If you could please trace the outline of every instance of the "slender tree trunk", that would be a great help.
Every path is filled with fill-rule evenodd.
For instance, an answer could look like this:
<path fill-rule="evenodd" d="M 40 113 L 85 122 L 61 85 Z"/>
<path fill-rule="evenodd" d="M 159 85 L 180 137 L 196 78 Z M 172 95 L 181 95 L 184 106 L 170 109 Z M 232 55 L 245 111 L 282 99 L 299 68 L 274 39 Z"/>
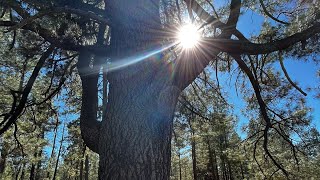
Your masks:
<path fill-rule="evenodd" d="M 36 176 L 35 172 L 36 170 L 36 166 L 33 162 L 31 165 L 30 172 L 29 180 L 30 178 L 30 180 L 34 180 L 35 178 L 35 174 Z M 34 158 L 37 158 L 37 152 L 34 153 Z"/>
<path fill-rule="evenodd" d="M 179 163 L 179 179 L 182 180 L 182 172 L 181 161 L 181 157 L 180 153 L 178 153 Z"/>
<path fill-rule="evenodd" d="M 193 179 L 196 180 L 198 179 L 197 165 L 197 161 L 196 146 L 196 141 L 194 136 L 194 131 L 191 125 L 190 121 L 189 119 L 189 124 L 191 131 L 191 149 L 192 165 L 192 169 Z"/>
<path fill-rule="evenodd" d="M 187 179 L 187 170 L 185 165 L 184 167 L 184 173 L 185 171 L 184 175 L 184 179 Z"/>
<path fill-rule="evenodd" d="M 223 180 L 227 180 L 227 175 L 225 161 L 225 157 L 221 148 L 220 153 L 221 155 L 220 156 L 221 162 L 220 167 L 221 165 L 222 174 L 222 178 Z"/>
<path fill-rule="evenodd" d="M 79 180 L 83 180 L 83 159 L 81 159 L 80 165 L 79 176 Z"/>
<path fill-rule="evenodd" d="M 214 149 L 211 148 L 211 146 L 210 142 L 208 138 L 206 138 L 207 145 L 208 145 L 209 161 L 210 170 L 212 174 L 214 180 L 219 180 L 219 175 L 217 163 L 216 153 Z"/>
<path fill-rule="evenodd" d="M 55 123 L 54 132 L 54 136 L 53 140 L 52 147 L 49 160 L 48 165 L 47 176 L 46 174 L 47 178 L 50 178 L 51 169 L 54 163 L 55 149 L 57 136 L 58 132 L 59 120 L 58 116 L 55 110 L 53 108 L 52 110 L 55 114 L 56 121 Z"/>
<path fill-rule="evenodd" d="M 10 144 L 5 140 L 3 136 L 1 137 L 0 138 L 1 147 L 0 156 L 0 179 L 3 177 L 1 177 L 5 171 L 6 167 L 7 160 L 7 156 L 9 155 L 8 149 L 10 149 L 7 147 L 10 147 Z"/>
<path fill-rule="evenodd" d="M 83 144 L 83 148 L 82 155 L 80 163 L 80 167 L 79 178 L 81 180 L 83 179 L 83 171 L 84 161 L 83 161 L 85 154 L 86 148 L 85 144 Z"/>
<path fill-rule="evenodd" d="M 197 168 L 197 164 L 196 149 L 195 134 L 194 130 L 192 126 L 191 119 L 195 117 L 192 116 L 190 117 L 188 117 L 188 123 L 190 128 L 191 138 L 191 152 L 192 160 L 193 176 L 194 180 L 197 180 L 198 179 Z"/>
<path fill-rule="evenodd" d="M 53 178 L 51 179 L 55 180 L 56 178 L 58 167 L 60 156 L 62 149 L 64 139 L 64 135 L 65 125 L 64 123 L 62 134 L 60 145 L 58 152 L 57 158 L 54 171 Z"/>
<path fill-rule="evenodd" d="M 242 179 L 245 179 L 243 167 L 243 165 L 244 164 L 240 163 L 240 167 Z"/>
<path fill-rule="evenodd" d="M 25 178 L 24 179 L 25 172 L 24 167 L 25 169 L 25 164 L 23 164 L 22 172 L 20 178 L 20 180 L 24 180 Z"/>
<path fill-rule="evenodd" d="M 37 154 L 37 157 L 40 157 L 38 162 L 37 163 L 37 164 L 35 172 L 35 178 L 36 180 L 41 179 L 41 175 L 42 161 L 41 157 L 42 157 L 43 150 L 41 148 Z M 42 128 L 40 138 L 43 139 L 44 139 L 45 128 L 43 126 Z"/>
<path fill-rule="evenodd" d="M 22 168 L 22 165 L 19 165 L 18 171 L 15 173 L 15 180 L 18 180 L 20 172 Z"/>
<path fill-rule="evenodd" d="M 228 170 L 229 174 L 228 172 L 229 176 L 229 179 L 232 180 L 234 179 L 233 176 L 231 164 L 228 158 L 227 157 Z"/>
<path fill-rule="evenodd" d="M 41 174 L 42 160 L 40 159 L 37 163 L 35 174 L 35 179 L 41 179 Z M 40 152 L 38 154 L 39 157 L 43 156 L 42 155 L 42 150 L 40 150 Z"/>
<path fill-rule="evenodd" d="M 54 135 L 52 147 L 50 158 L 50 160 L 53 159 L 55 149 L 57 134 L 59 132 L 57 132 L 59 124 L 59 120 L 58 116 L 56 116 L 56 120 L 54 130 Z"/>
<path fill-rule="evenodd" d="M 35 178 L 35 166 L 32 162 L 31 166 L 29 179 L 32 180 L 36 179 Z"/>
<path fill-rule="evenodd" d="M 86 155 L 85 162 L 85 180 L 89 180 L 89 159 L 88 155 Z"/>
<path fill-rule="evenodd" d="M 197 169 L 197 165 L 196 150 L 196 144 L 194 136 L 194 132 L 192 129 L 191 132 L 192 130 L 191 134 L 192 136 L 191 141 L 192 159 L 193 175 L 194 180 L 197 180 L 198 178 Z"/>
<path fill-rule="evenodd" d="M 0 155 L 0 174 L 4 173 L 6 165 L 7 152 L 5 148 L 7 147 L 3 146 L 0 153 L 1 157 Z"/>

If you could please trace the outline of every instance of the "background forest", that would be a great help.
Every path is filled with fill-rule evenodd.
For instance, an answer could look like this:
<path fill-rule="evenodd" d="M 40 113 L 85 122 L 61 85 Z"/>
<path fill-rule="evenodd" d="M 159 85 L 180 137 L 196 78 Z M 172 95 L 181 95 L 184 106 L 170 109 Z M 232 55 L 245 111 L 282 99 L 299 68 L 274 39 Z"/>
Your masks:
<path fill-rule="evenodd" d="M 246 74 L 231 61 L 231 57 L 225 53 L 220 53 L 217 61 L 212 61 L 202 74 L 197 77 L 180 95 L 174 118 L 171 148 L 171 180 L 202 180 L 209 179 L 222 180 L 245 179 L 286 179 L 283 169 L 294 179 L 320 179 L 320 153 L 319 112 L 314 111 L 319 100 L 319 39 L 318 35 L 283 52 L 258 55 L 244 55 L 243 59 L 250 67 L 261 86 L 264 101 L 269 109 L 274 125 L 268 135 L 269 151 L 265 152 L 263 139 L 265 124 Z M 67 50 L 49 47 L 53 52 L 42 58 L 49 43 L 34 32 L 26 29 L 18 29 L 24 26 L 28 28 L 28 22 L 23 21 L 21 17 L 33 15 L 31 22 L 42 26 L 29 26 L 40 32 L 42 27 L 52 30 L 52 34 L 71 43 L 78 42 L 85 45 L 90 45 L 97 40 L 96 36 L 103 36 L 108 45 L 111 31 L 105 30 L 105 34 L 98 33 L 101 28 L 96 22 L 66 13 L 62 15 L 42 16 L 35 7 L 41 7 L 36 0 L 24 1 L 0 1 L 0 115 L 2 119 L 15 107 L 24 106 L 17 116 L 18 121 L 0 136 L 0 179 L 44 179 L 79 180 L 98 179 L 99 155 L 87 148 L 81 137 L 80 126 L 81 93 L 81 83 L 76 64 L 78 57 L 77 46 L 64 44 Z M 245 0 L 241 12 L 246 22 L 253 17 L 252 23 L 256 23 L 256 19 L 262 19 L 260 27 L 247 30 L 246 35 L 253 41 L 262 43 L 272 39 L 281 38 L 280 34 L 284 32 L 290 34 L 306 28 L 305 20 L 319 21 L 319 1 L 266 1 L 269 12 L 276 14 L 286 9 L 283 13 L 294 22 L 284 30 L 266 15 L 258 1 Z M 296 77 L 293 73 L 291 79 L 283 62 L 296 61 L 316 66 L 318 73 L 308 78 L 315 79 L 312 87 L 307 87 L 304 82 L 295 83 Z M 164 0 L 161 5 L 164 24 L 178 22 L 180 18 L 189 20 L 188 7 L 181 1 Z M 108 60 L 100 72 L 98 82 L 98 119 L 102 120 L 106 110 L 105 101 L 108 97 Z M 198 0 L 199 4 L 223 22 L 228 11 L 229 2 L 203 1 Z M 53 6 L 103 9 L 104 5 L 103 1 L 85 0 L 61 1 L 50 1 Z M 166 53 L 169 59 L 178 55 L 170 48 Z M 7 21 L 24 23 L 23 25 L 8 26 Z M 203 34 L 207 35 L 214 32 L 204 29 Z M 294 72 L 309 70 L 296 68 Z M 272 153 L 273 160 L 267 153 Z M 290 8 L 283 6 L 290 4 Z M 27 89 L 29 93 L 22 93 Z M 251 17 L 245 15 L 251 13 Z M 195 21 L 201 21 L 195 17 Z"/>

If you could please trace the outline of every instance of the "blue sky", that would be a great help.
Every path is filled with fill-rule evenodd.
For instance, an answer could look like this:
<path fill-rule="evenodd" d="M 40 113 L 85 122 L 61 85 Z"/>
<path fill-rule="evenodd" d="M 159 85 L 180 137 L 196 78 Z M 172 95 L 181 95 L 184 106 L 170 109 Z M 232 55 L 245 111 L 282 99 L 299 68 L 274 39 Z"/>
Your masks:
<path fill-rule="evenodd" d="M 317 76 L 317 72 L 320 68 L 314 62 L 301 60 L 297 59 L 285 59 L 284 63 L 288 72 L 288 73 L 293 81 L 298 83 L 299 87 L 300 87 L 305 91 L 309 88 L 318 88 L 320 84 L 320 80 Z M 261 26 L 264 21 L 264 17 L 250 10 L 243 10 L 247 11 L 241 16 L 237 25 L 237 29 L 240 31 L 248 38 L 253 35 L 259 34 Z M 233 111 L 239 116 L 239 121 L 237 130 L 243 138 L 244 135 L 239 128 L 247 123 L 247 119 L 241 113 L 241 109 L 244 109 L 245 104 L 241 97 L 241 94 L 238 98 L 234 87 L 230 87 L 228 91 L 230 97 L 230 101 L 234 106 L 235 110 Z M 307 98 L 306 96 L 307 105 L 313 109 L 311 117 L 313 118 L 312 125 L 316 127 L 320 132 L 320 100 L 315 97 L 317 92 L 313 91 L 309 92 Z M 275 65 L 276 69 L 279 69 L 279 64 Z"/>

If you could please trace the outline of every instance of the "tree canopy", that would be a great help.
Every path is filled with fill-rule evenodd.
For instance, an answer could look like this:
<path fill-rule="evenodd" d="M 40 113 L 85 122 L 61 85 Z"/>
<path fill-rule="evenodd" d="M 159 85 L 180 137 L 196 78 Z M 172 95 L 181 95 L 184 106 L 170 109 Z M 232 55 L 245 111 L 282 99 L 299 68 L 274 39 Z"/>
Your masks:
<path fill-rule="evenodd" d="M 0 125 L 1 143 L 0 176 L 21 179 L 28 175 L 30 179 L 57 178 L 98 178 L 98 166 L 100 179 L 138 177 L 158 179 L 201 179 L 288 178 L 317 178 L 319 167 L 319 132 L 312 124 L 312 108 L 306 102 L 306 96 L 314 96 L 320 91 L 316 88 L 303 89 L 296 80 L 284 63 L 295 60 L 316 65 L 319 61 L 320 43 L 320 2 L 313 0 L 228 0 L 224 1 L 182 0 L 72 0 L 68 1 L 56 0 L 8 0 L 0 2 L 0 65 L 0 108 Z M 237 119 L 228 88 L 222 82 L 228 80 L 235 84 L 233 88 L 240 93 L 246 106 L 243 113 L 248 121 L 242 132 L 236 131 Z M 183 39 L 178 34 L 185 24 L 194 26 L 198 35 L 196 44 L 187 48 L 183 45 Z M 249 21 L 250 14 L 252 19 L 262 19 L 260 24 L 253 20 L 252 27 L 243 27 L 244 21 Z M 126 161 L 136 165 L 132 167 Z"/>

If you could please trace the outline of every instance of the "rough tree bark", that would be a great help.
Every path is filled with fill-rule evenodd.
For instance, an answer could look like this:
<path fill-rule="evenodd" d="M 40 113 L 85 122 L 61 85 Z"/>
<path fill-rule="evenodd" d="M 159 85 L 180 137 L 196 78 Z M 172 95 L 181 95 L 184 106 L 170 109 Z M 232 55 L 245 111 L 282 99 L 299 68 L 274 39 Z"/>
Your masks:
<path fill-rule="evenodd" d="M 89 148 L 100 155 L 99 168 L 99 179 L 115 179 L 119 180 L 126 179 L 144 179 L 165 180 L 170 178 L 171 141 L 174 110 L 180 93 L 203 69 L 210 61 L 199 63 L 198 59 L 193 59 L 187 56 L 182 56 L 172 71 L 171 64 L 158 54 L 132 65 L 108 72 L 107 77 L 109 84 L 108 98 L 105 113 L 102 122 L 97 122 L 97 84 L 101 66 L 90 52 L 82 50 L 78 62 L 78 68 L 82 83 L 82 104 L 80 120 L 82 137 Z M 135 55 L 160 46 L 163 32 L 159 12 L 159 0 L 106 0 L 106 10 L 111 16 L 112 21 L 111 28 L 111 40 L 109 48 L 111 64 L 128 60 L 134 60 Z M 186 57 L 189 61 L 183 61 Z M 200 56 L 205 59 L 204 55 Z"/>
<path fill-rule="evenodd" d="M 97 82 L 99 66 L 90 69 L 88 61 L 91 57 L 88 52 L 83 52 L 79 59 L 78 67 L 82 82 L 83 90 L 83 98 L 81 118 L 81 124 L 82 135 L 89 148 L 99 153 L 100 157 L 99 172 L 99 179 L 169 179 L 170 173 L 171 143 L 172 122 L 174 110 L 177 100 L 181 90 L 172 84 L 172 75 L 168 64 L 164 60 L 160 61 L 155 56 L 136 64 L 108 73 L 109 91 L 105 119 L 100 123 L 96 121 L 97 93 Z M 146 0 L 127 1 L 123 0 L 108 0 L 108 10 L 112 17 L 113 22 L 111 43 L 111 62 L 114 63 L 137 53 L 159 46 L 160 42 L 158 38 L 157 34 L 162 29 L 159 13 L 159 2 Z"/>
<path fill-rule="evenodd" d="M 99 166 L 99 178 L 102 179 L 169 179 L 170 173 L 170 146 L 173 114 L 174 110 L 180 90 L 172 85 L 169 68 L 163 68 L 166 64 L 159 62 L 153 57 L 142 62 L 110 73 L 108 79 L 109 83 L 109 92 L 106 117 L 102 122 L 100 131 L 99 144 L 100 163 Z M 121 59 L 153 47 L 157 45 L 156 32 L 161 30 L 161 26 L 158 12 L 159 8 L 158 2 L 142 0 L 138 1 L 120 1 L 109 2 L 110 13 L 116 16 L 112 19 L 118 25 L 112 28 L 111 49 L 112 54 L 111 61 L 115 62 Z"/>

